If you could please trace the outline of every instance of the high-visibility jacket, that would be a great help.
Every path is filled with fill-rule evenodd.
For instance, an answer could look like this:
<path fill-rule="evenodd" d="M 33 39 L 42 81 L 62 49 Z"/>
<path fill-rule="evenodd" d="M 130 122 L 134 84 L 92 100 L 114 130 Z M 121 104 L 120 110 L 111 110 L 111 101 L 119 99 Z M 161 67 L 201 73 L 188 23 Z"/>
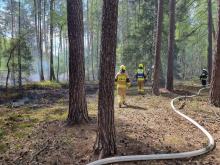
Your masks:
<path fill-rule="evenodd" d="M 144 69 L 138 69 L 136 75 L 136 79 L 139 80 L 145 80 L 146 78 L 146 76 L 144 72 Z"/>
<path fill-rule="evenodd" d="M 130 80 L 127 74 L 125 73 L 119 72 L 116 74 L 115 81 L 116 83 L 117 81 L 117 88 L 127 88 L 128 85 L 129 87 L 130 81 Z"/>

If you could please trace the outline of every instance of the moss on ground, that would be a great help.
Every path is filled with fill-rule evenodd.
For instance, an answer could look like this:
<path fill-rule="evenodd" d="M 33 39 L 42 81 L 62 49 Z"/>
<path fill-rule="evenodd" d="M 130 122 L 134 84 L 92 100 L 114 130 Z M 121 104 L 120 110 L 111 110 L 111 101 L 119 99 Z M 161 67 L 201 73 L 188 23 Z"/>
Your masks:
<path fill-rule="evenodd" d="M 26 90 L 33 89 L 58 89 L 62 88 L 62 86 L 66 85 L 64 84 L 59 83 L 52 81 L 41 81 L 43 82 L 38 82 L 24 85 L 24 89 Z"/>
<path fill-rule="evenodd" d="M 23 140 L 29 136 L 35 129 L 38 124 L 42 122 L 48 122 L 57 120 L 61 121 L 65 121 L 67 114 L 67 108 L 69 107 L 63 104 L 55 104 L 53 105 L 48 106 L 50 107 L 46 107 L 35 109 L 34 110 L 28 107 L 23 107 L 11 110 L 10 110 L 6 107 L 2 110 L 0 120 L 0 153 L 2 153 L 9 149 L 9 147 L 7 147 L 7 143 L 12 145 L 13 147 L 18 149 L 20 148 L 18 144 L 17 143 L 21 140 Z"/>
<path fill-rule="evenodd" d="M 171 115 L 172 111 L 170 107 L 170 101 L 176 94 L 169 93 L 158 96 L 151 96 L 151 87 L 147 88 L 145 95 L 137 95 L 137 87 L 133 87 L 129 89 L 128 94 L 127 103 L 131 106 L 124 109 L 117 109 L 117 97 L 115 97 L 115 114 L 117 131 L 122 133 L 116 135 L 126 134 L 126 137 L 138 141 L 144 141 L 140 138 L 142 135 L 149 136 L 140 131 L 142 131 L 146 128 L 149 135 L 153 134 L 165 144 L 174 148 L 181 148 L 186 141 L 180 132 L 175 132 L 171 130 L 171 134 L 163 134 L 163 130 L 167 126 L 168 128 L 172 121 L 178 123 L 177 128 L 182 121 L 176 116 L 165 116 L 167 118 L 161 118 L 161 114 L 167 113 L 167 115 Z M 56 121 L 62 122 L 66 120 L 68 109 L 68 97 L 62 96 L 52 103 L 52 104 L 41 102 L 35 108 L 31 108 L 29 104 L 15 109 L 4 106 L 1 107 L 0 116 L 0 154 L 10 150 L 16 153 L 16 151 L 20 151 L 25 145 L 29 136 L 33 136 L 29 139 L 39 140 L 41 138 L 37 138 L 32 134 L 37 130 L 39 130 L 48 124 L 47 122 L 56 123 Z M 89 146 L 91 139 L 95 138 L 97 110 L 98 106 L 98 96 L 87 96 L 89 116 L 94 119 L 89 126 L 90 128 L 86 125 L 78 126 L 68 129 L 70 137 L 63 133 L 62 140 L 62 145 L 77 145 L 70 148 L 80 147 L 79 153 L 85 155 L 87 152 L 82 152 L 81 149 L 87 147 L 82 147 L 81 145 Z M 207 114 L 211 115 L 212 111 L 209 109 L 210 107 L 207 103 L 208 93 L 204 91 L 205 97 L 199 97 L 187 100 L 186 105 L 183 109 L 184 113 L 195 112 L 196 117 L 200 114 Z M 54 82 L 44 82 L 39 84 L 35 84 L 37 89 L 41 86 L 43 88 L 59 89 L 61 85 Z M 194 92 L 196 88 L 189 86 L 185 87 L 184 83 L 181 87 L 184 91 L 192 90 Z M 156 125 L 163 121 L 167 123 L 160 127 Z M 176 103 L 178 108 L 185 100 L 181 101 L 183 102 Z M 52 129 L 44 128 L 50 131 L 44 131 L 47 132 L 54 132 L 50 130 Z M 56 124 L 55 127 L 48 127 L 57 130 Z M 58 90 L 54 90 L 55 97 Z M 50 95 L 47 95 L 46 99 L 50 99 Z M 82 139 L 79 145 L 77 140 Z M 154 144 L 159 147 L 161 143 Z M 162 131 L 162 135 L 156 133 Z M 89 138 L 88 142 L 84 139 Z M 29 89 L 33 88 L 29 85 Z M 93 137 L 89 135 L 94 134 Z M 93 148 L 90 146 L 89 150 Z M 182 128 L 183 124 L 179 127 Z M 50 135 L 49 133 L 44 135 Z M 85 136 L 87 134 L 90 136 Z"/>

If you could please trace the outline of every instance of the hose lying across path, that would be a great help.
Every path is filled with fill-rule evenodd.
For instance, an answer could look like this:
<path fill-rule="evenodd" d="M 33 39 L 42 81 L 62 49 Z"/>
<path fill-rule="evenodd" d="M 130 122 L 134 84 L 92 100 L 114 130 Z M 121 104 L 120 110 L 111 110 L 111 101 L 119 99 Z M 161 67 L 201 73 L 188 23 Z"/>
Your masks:
<path fill-rule="evenodd" d="M 173 99 L 172 99 L 171 103 L 170 103 L 173 110 L 178 114 L 184 118 L 189 121 L 199 129 L 206 135 L 208 139 L 208 143 L 207 146 L 201 149 L 187 152 L 175 153 L 165 154 L 161 154 L 141 155 L 137 155 L 123 156 L 119 156 L 108 158 L 102 159 L 92 162 L 86 165 L 102 165 L 114 163 L 125 162 L 139 161 L 156 160 L 160 160 L 177 159 L 188 158 L 197 156 L 205 154 L 214 149 L 215 145 L 214 139 L 213 138 L 209 132 L 203 127 L 200 125 L 194 120 L 186 115 L 182 113 L 174 106 L 174 102 L 178 101 L 182 99 L 188 98 L 192 98 L 196 96 L 200 95 L 201 91 L 207 88 L 203 88 L 199 90 L 197 94 L 189 96 L 180 96 Z"/>

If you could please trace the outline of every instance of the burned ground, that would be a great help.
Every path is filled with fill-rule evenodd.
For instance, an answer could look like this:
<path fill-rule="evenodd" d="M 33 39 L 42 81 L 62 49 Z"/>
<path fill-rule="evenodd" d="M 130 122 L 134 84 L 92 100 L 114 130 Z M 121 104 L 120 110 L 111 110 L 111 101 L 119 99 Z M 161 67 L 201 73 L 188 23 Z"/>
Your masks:
<path fill-rule="evenodd" d="M 50 89 L 26 89 L 23 98 L 18 97 L 12 101 L 0 105 L 0 164 L 66 164 L 83 165 L 97 158 L 93 154 L 93 147 L 96 135 L 97 109 L 97 88 L 92 88 L 87 91 L 88 108 L 90 116 L 90 121 L 88 124 L 78 125 L 71 127 L 66 127 L 65 123 L 68 107 L 68 89 L 64 88 Z M 135 88 L 131 88 L 128 92 L 127 102 L 129 106 L 119 109 L 117 105 L 117 99 L 115 102 L 115 109 L 118 155 L 145 154 L 155 154 L 188 151 L 201 148 L 207 143 L 206 137 L 196 128 L 173 112 L 170 106 L 171 99 L 178 95 L 189 95 L 195 93 L 199 88 L 185 85 L 177 86 L 175 93 L 170 93 L 162 89 L 162 94 L 158 97 L 152 95 L 149 87 L 144 95 L 138 95 Z M 140 164 L 138 165 L 151 164 L 210 164 L 215 165 L 220 164 L 220 131 L 219 127 L 220 117 L 219 109 L 209 105 L 208 100 L 208 90 L 201 94 L 203 95 L 190 100 L 184 100 L 177 104 L 176 107 L 181 107 L 183 112 L 193 118 L 206 128 L 214 137 L 216 141 L 216 146 L 215 150 L 206 155 L 190 159 L 178 160 L 123 163 L 127 165 Z M 17 106 L 13 106 L 25 97 L 26 99 L 23 104 Z"/>

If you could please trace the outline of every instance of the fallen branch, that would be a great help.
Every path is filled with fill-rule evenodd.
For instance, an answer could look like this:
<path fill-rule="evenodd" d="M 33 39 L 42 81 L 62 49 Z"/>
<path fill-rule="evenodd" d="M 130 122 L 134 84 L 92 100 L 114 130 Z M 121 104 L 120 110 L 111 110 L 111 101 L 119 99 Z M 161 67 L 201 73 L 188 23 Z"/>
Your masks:
<path fill-rule="evenodd" d="M 33 155 L 30 161 L 31 163 L 36 157 L 37 156 L 42 152 L 49 147 L 49 143 L 47 143 L 44 147 Z"/>
<path fill-rule="evenodd" d="M 19 159 L 24 157 L 27 153 L 29 151 L 24 151 L 26 152 L 22 152 L 19 157 L 16 158 L 13 162 L 14 165 Z"/>
<path fill-rule="evenodd" d="M 186 104 L 186 102 L 183 102 L 179 108 L 180 109 L 184 109 L 184 108 Z"/>
<path fill-rule="evenodd" d="M 214 120 L 220 121 L 220 116 L 216 113 L 218 112 L 214 112 L 216 111 L 212 109 L 212 110 L 214 113 L 216 117 L 216 119 Z"/>

